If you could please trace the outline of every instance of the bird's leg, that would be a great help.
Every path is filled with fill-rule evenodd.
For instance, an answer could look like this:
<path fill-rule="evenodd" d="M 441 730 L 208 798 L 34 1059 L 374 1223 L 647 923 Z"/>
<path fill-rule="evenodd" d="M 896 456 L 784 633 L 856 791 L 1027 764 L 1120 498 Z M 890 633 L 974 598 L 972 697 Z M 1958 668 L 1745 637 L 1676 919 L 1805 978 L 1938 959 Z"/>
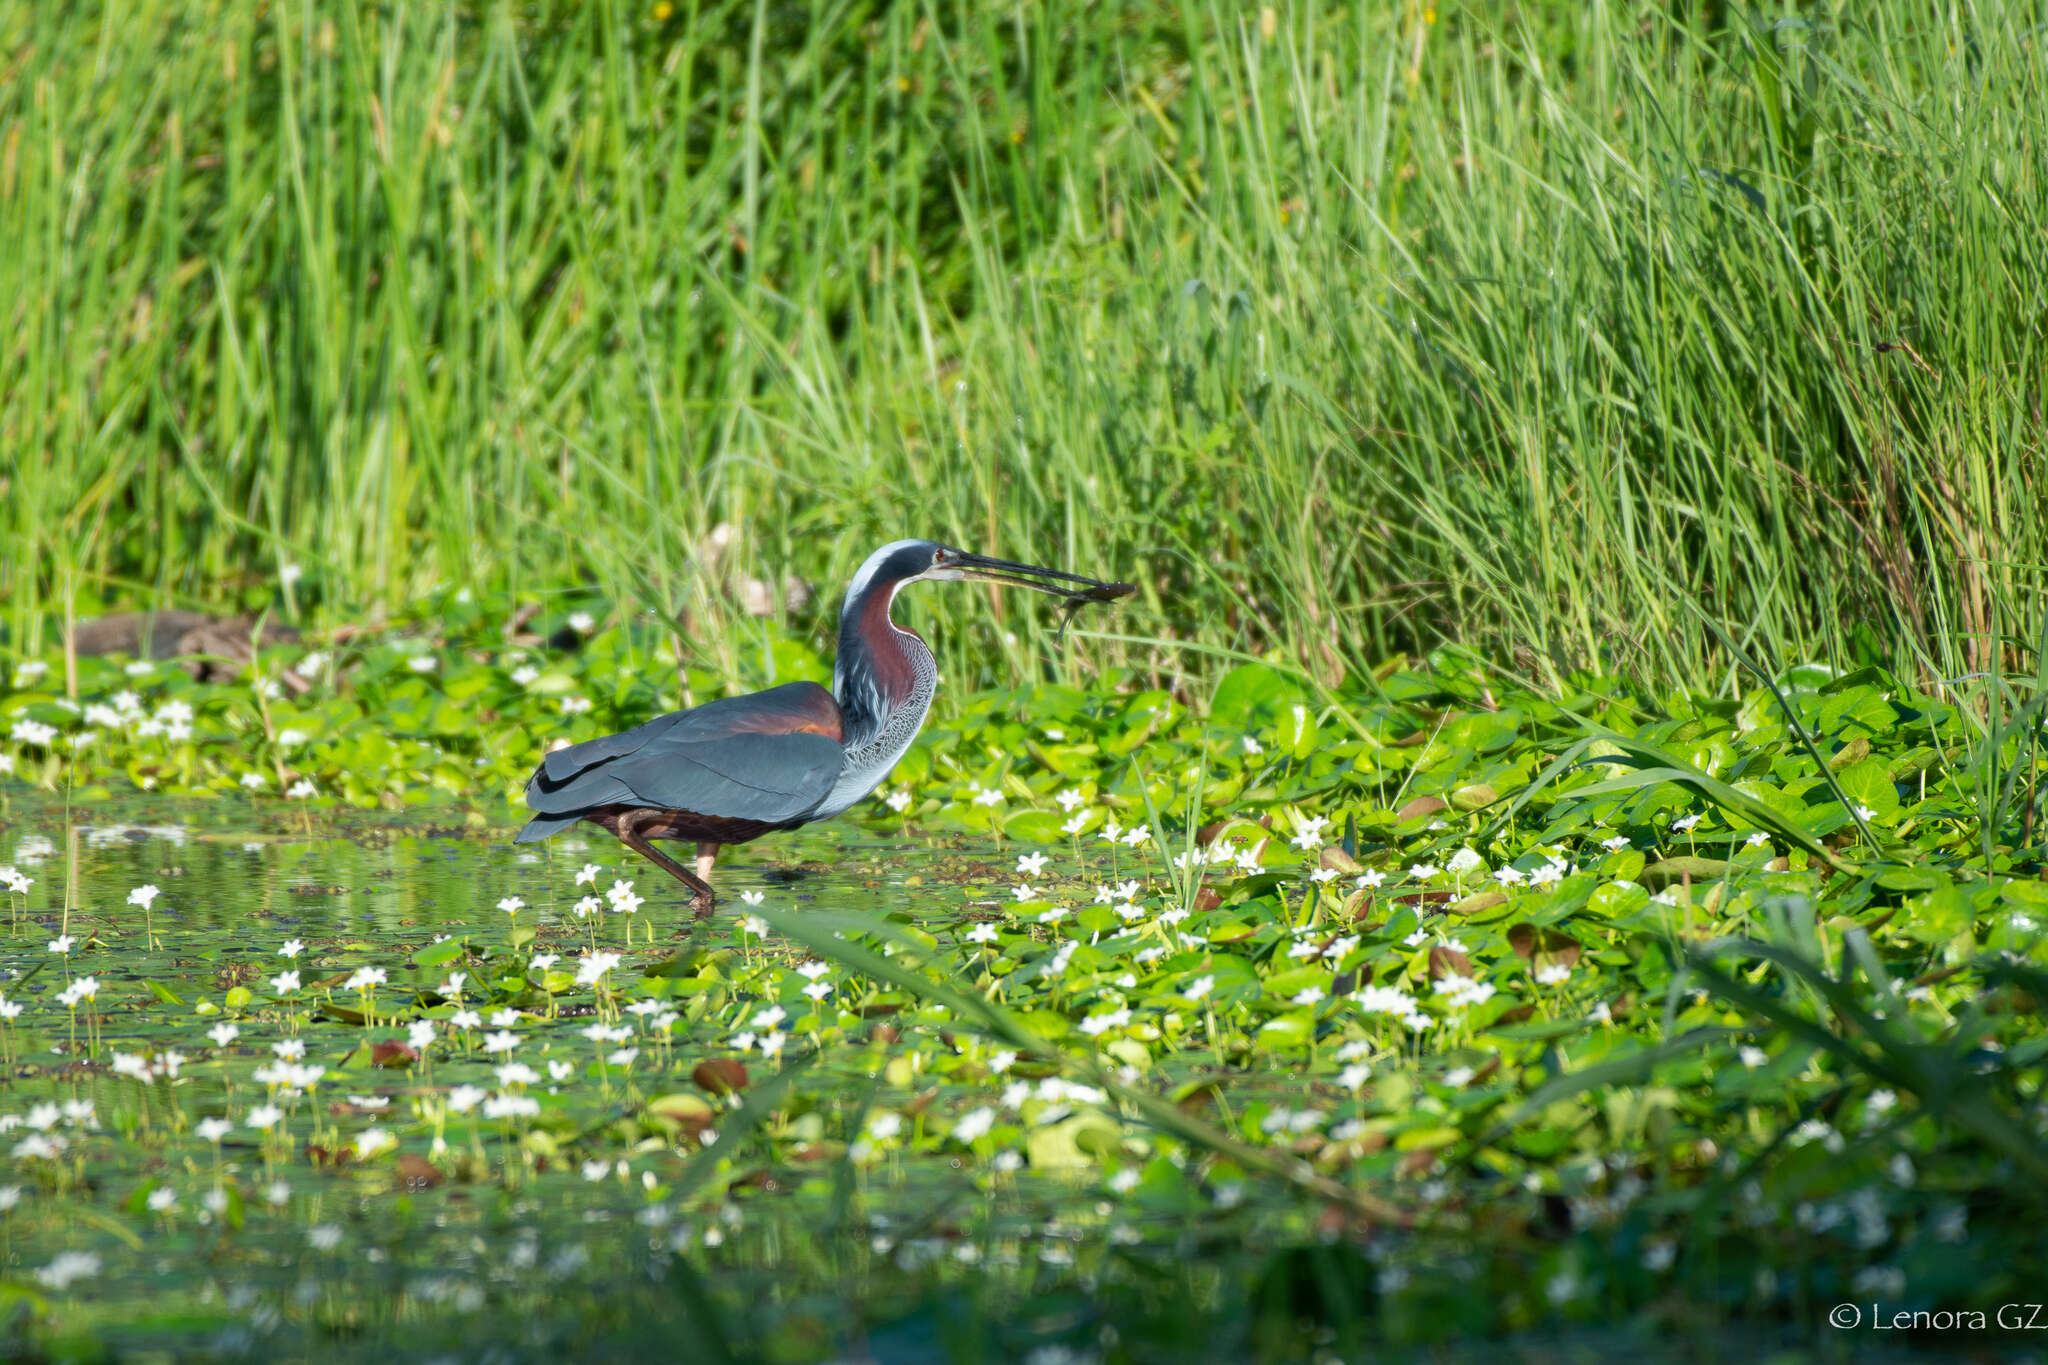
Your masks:
<path fill-rule="evenodd" d="M 707 881 L 713 869 L 714 861 L 720 845 L 713 842 L 699 842 L 697 846 L 696 865 L 696 876 Z"/>
<path fill-rule="evenodd" d="M 648 808 L 639 808 L 625 812 L 619 817 L 616 828 L 617 836 L 626 845 L 684 884 L 691 892 L 691 905 L 700 918 L 708 916 L 715 905 L 715 894 L 709 883 L 654 847 L 642 832 L 644 826 L 659 819 L 663 812 Z M 700 857 L 699 865 L 704 871 L 709 872 L 708 860 Z"/>

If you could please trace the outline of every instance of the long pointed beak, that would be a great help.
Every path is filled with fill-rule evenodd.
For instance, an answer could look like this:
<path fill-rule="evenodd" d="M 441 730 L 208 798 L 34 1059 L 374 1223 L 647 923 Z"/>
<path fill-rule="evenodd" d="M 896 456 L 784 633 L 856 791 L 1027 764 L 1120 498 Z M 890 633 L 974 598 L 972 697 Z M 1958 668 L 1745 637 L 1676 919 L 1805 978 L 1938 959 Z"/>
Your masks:
<path fill-rule="evenodd" d="M 990 582 L 1022 587 L 1060 597 L 1071 602 L 1113 601 L 1136 592 L 1135 584 L 1104 581 L 1042 567 L 991 558 L 953 550 L 953 567 L 960 569 L 965 580 Z"/>

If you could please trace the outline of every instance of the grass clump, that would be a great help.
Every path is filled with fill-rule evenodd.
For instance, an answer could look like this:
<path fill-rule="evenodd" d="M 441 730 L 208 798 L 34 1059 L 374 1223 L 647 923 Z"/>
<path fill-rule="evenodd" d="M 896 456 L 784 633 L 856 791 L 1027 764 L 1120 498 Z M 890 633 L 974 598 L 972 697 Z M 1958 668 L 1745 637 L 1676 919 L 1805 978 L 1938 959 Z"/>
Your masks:
<path fill-rule="evenodd" d="M 693 619 L 708 662 L 733 672 L 726 576 L 839 582 L 870 546 L 909 532 L 1146 579 L 1153 612 L 1127 658 L 1187 663 L 1172 640 L 1285 651 L 1325 679 L 1449 635 L 1556 685 L 1576 667 L 1698 679 L 1722 656 L 1682 611 L 1695 598 L 1781 656 L 1944 676 L 2005 664 L 2046 561 L 2036 405 L 2048 199 L 2038 148 L 2039 35 L 2021 12 L 1879 4 L 1837 14 L 1295 5 L 1245 12 L 1136 3 L 1010 11 L 829 4 L 327 10 L 213 3 L 15 8 L 0 20 L 13 77 L 0 92 L 0 225 L 9 386 L 0 400 L 0 596 L 19 642 L 80 601 L 268 602 L 286 564 L 285 608 L 334 619 L 403 603 L 442 583 L 521 591 L 594 577 L 612 595 Z M 1027 659 L 1037 627 L 995 627 L 943 604 L 948 675 L 989 681 Z"/>

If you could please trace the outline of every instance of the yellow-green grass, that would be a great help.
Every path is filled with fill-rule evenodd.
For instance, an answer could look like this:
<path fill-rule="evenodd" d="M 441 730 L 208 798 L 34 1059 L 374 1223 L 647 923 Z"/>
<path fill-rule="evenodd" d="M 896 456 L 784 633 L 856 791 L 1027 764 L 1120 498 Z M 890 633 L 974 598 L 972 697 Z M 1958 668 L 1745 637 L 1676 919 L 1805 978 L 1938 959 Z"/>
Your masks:
<path fill-rule="evenodd" d="M 0 601 L 18 646 L 35 650 L 64 613 L 110 603 L 268 602 L 329 619 L 399 605 L 435 583 L 537 592 L 579 578 L 692 621 L 706 661 L 730 669 L 747 639 L 700 551 L 716 523 L 740 528 L 722 571 L 806 575 L 832 588 L 874 543 L 913 533 L 1146 582 L 1117 634 L 1286 653 L 1321 675 L 1448 635 L 1549 678 L 1578 663 L 1707 681 L 1728 657 L 1695 623 L 1690 600 L 1777 658 L 1882 659 L 1924 677 L 1990 665 L 2030 619 L 2048 555 L 2039 412 L 2047 206 L 2039 7 L 1559 6 L 1040 4 L 327 5 L 141 1 L 123 6 L 19 4 L 0 24 Z M 1011 677 L 1040 631 L 961 597 L 937 604 L 949 676 Z M 1130 662 L 1178 662 L 1145 642 L 1118 647 Z"/>

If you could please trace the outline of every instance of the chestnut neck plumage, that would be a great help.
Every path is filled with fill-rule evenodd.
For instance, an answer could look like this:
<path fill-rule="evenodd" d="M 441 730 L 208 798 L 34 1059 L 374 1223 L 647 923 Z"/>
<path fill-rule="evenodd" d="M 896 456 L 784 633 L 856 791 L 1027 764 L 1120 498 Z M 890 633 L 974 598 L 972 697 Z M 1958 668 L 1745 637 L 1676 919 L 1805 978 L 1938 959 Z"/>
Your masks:
<path fill-rule="evenodd" d="M 833 690 L 842 714 L 842 743 L 846 756 L 839 781 L 815 818 L 838 813 L 860 800 L 882 782 L 919 732 L 936 690 L 937 665 L 929 649 L 918 635 L 896 625 L 889 617 L 893 596 L 908 579 L 882 580 L 869 565 L 857 576 L 842 606 Z"/>

